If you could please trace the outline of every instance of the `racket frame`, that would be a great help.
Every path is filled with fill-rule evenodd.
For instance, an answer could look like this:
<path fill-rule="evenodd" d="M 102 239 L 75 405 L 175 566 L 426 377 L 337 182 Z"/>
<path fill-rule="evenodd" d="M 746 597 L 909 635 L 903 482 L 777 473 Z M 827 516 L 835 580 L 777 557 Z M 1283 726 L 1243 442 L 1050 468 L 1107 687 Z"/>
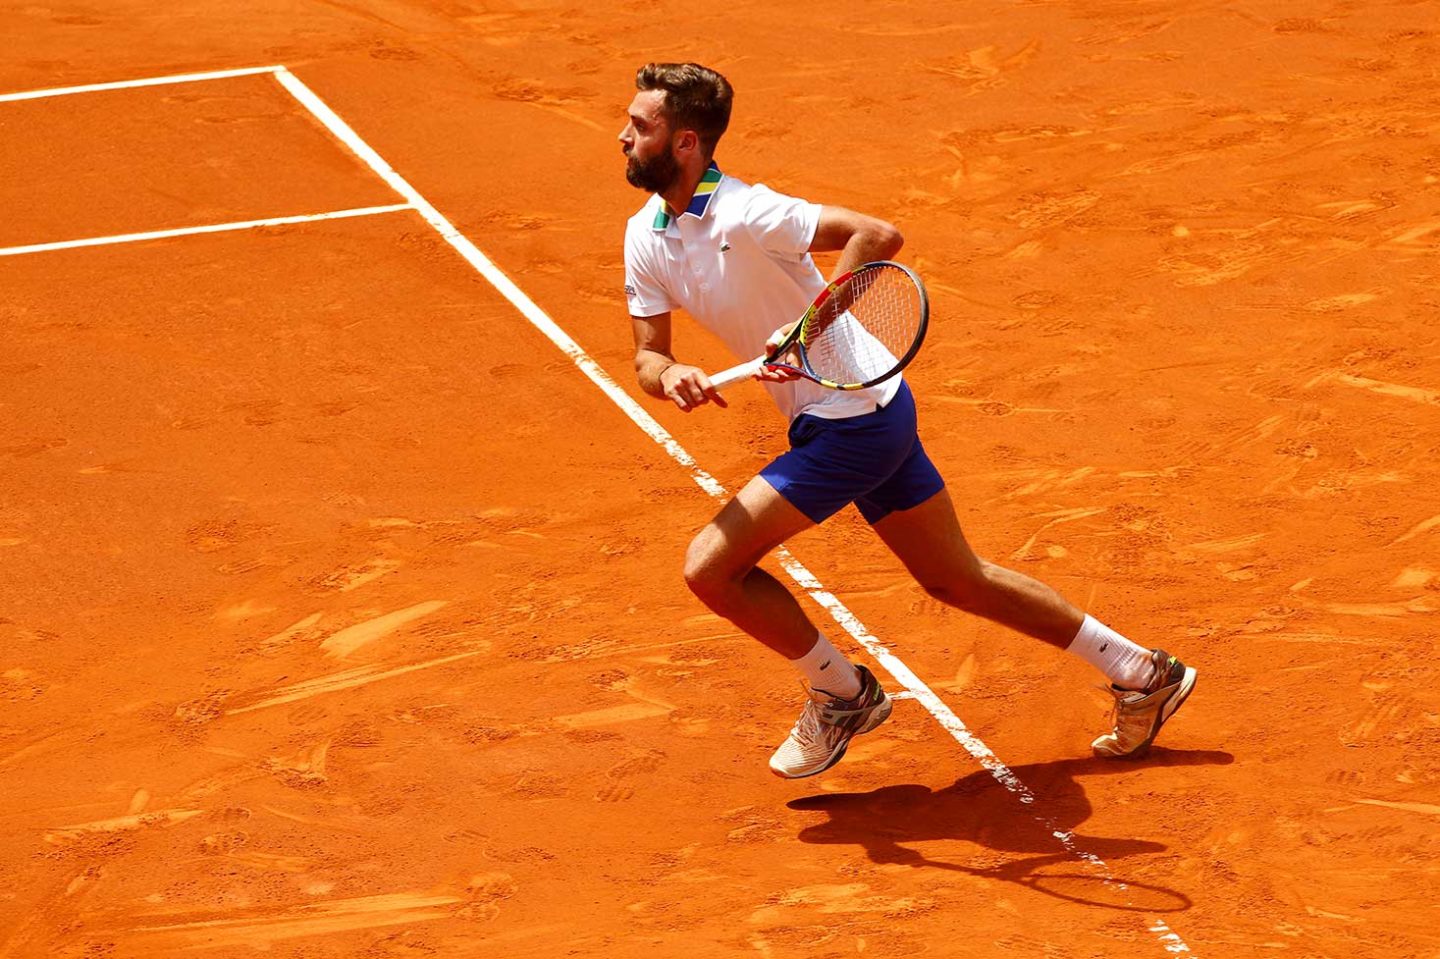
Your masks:
<path fill-rule="evenodd" d="M 913 359 L 922 344 L 928 330 L 929 312 L 928 294 L 917 274 L 905 265 L 888 260 L 863 263 L 830 281 L 818 294 L 787 336 L 769 354 L 735 366 L 709 377 L 712 386 L 719 391 L 754 377 L 763 369 L 783 369 L 792 371 L 826 388 L 844 391 L 854 391 L 876 386 L 901 372 Z M 896 268 L 904 272 L 915 286 L 920 302 L 920 319 L 917 331 L 907 352 L 883 375 L 861 383 L 840 384 L 823 377 L 811 368 L 805 348 L 805 340 L 810 322 L 835 292 L 859 273 L 881 266 Z M 778 361 L 793 348 L 799 356 L 800 366 Z"/>

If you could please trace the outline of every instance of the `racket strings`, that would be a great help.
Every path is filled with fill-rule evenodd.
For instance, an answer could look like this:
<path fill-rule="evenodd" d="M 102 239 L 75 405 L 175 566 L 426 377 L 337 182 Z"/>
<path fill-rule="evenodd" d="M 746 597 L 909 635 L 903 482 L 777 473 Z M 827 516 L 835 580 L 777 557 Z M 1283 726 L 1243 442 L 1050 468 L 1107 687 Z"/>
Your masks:
<path fill-rule="evenodd" d="M 902 269 L 886 264 L 859 271 L 834 292 L 809 322 L 804 342 L 806 357 L 812 370 L 823 378 L 842 385 L 865 384 L 885 377 L 910 350 L 920 332 L 924 310 L 920 292 L 912 278 Z"/>

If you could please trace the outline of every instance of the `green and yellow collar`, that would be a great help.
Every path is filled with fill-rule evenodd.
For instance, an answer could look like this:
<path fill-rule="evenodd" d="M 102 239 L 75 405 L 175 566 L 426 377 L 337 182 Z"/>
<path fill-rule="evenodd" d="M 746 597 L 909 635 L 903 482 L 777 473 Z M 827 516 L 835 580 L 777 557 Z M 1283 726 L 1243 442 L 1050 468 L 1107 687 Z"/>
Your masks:
<path fill-rule="evenodd" d="M 702 177 L 690 201 L 682 215 L 691 215 L 698 218 L 704 218 L 711 200 L 723 176 L 717 165 L 713 161 Z M 651 228 L 656 231 L 665 231 L 674 217 L 666 204 L 661 201 Z"/>

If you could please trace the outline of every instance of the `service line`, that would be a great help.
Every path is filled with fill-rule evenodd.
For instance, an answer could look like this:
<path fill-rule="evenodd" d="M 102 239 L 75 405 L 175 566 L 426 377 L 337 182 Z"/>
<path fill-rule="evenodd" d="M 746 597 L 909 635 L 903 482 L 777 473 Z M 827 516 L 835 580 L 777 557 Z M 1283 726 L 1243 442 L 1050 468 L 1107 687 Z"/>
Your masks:
<path fill-rule="evenodd" d="M 266 66 L 176 75 L 45 89 L 4 94 L 0 94 L 0 102 L 10 102 L 94 92 L 205 81 L 264 74 L 272 74 L 282 68 L 275 66 Z"/>
<path fill-rule="evenodd" d="M 129 243 L 173 237 L 280 226 L 318 221 L 368 216 L 413 209 L 409 203 L 357 208 L 313 214 L 287 216 L 117 235 L 104 236 L 4 248 L 0 248 L 0 257 L 29 254 L 77 248 Z"/>

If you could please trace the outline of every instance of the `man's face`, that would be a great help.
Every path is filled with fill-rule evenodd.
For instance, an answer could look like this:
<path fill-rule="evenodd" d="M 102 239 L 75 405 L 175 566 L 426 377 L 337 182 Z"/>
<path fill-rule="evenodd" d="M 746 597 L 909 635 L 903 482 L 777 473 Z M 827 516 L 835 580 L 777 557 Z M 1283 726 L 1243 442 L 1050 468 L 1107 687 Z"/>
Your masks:
<path fill-rule="evenodd" d="M 628 122 L 618 137 L 627 158 L 626 179 L 632 186 L 654 193 L 662 193 L 672 185 L 680 174 L 679 164 L 673 149 L 672 132 L 663 112 L 665 94 L 664 90 L 638 91 L 628 109 Z"/>

